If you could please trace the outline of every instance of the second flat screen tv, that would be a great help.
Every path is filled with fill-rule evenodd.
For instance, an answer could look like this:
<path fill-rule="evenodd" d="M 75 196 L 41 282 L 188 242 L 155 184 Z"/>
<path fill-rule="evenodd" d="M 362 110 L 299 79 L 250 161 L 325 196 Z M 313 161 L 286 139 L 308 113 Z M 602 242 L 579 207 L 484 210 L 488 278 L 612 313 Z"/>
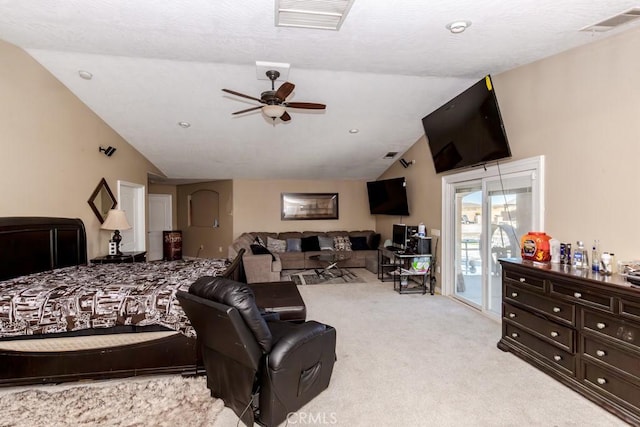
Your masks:
<path fill-rule="evenodd" d="M 435 167 L 436 173 L 482 164 L 511 157 L 510 149 L 490 76 L 487 76 L 445 104 L 422 119 L 423 125 Z"/>
<path fill-rule="evenodd" d="M 371 214 L 379 214 L 403 216 L 409 216 L 405 177 L 383 180 L 367 182 L 368 196 Z"/>

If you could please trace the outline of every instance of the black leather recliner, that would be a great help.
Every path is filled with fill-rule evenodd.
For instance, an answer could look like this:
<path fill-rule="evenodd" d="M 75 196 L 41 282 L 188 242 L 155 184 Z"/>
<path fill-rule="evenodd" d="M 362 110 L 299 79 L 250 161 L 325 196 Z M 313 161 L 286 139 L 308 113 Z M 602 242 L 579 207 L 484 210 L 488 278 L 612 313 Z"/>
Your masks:
<path fill-rule="evenodd" d="M 290 413 L 296 411 L 328 387 L 335 360 L 336 330 L 332 327 L 313 321 L 294 323 L 277 320 L 267 320 L 256 306 L 252 290 L 246 284 L 219 277 L 202 277 L 192 284 L 188 292 L 178 291 L 177 297 L 198 335 L 207 376 L 207 384 L 212 396 L 223 399 L 225 405 L 231 408 L 246 425 L 251 426 L 254 421 L 265 426 L 276 426 L 284 421 Z"/>

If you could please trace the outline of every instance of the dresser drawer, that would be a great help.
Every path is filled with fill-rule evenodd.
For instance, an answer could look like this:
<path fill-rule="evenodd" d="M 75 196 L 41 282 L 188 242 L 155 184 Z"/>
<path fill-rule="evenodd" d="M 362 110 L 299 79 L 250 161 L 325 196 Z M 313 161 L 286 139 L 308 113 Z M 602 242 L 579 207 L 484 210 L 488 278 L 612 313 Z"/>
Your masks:
<path fill-rule="evenodd" d="M 582 364 L 584 376 L 583 380 L 586 384 L 599 391 L 603 391 L 607 394 L 612 395 L 621 400 L 619 403 L 624 406 L 631 407 L 636 411 L 640 408 L 640 387 L 637 382 L 626 379 L 623 375 L 616 374 L 611 371 L 591 363 L 583 360 Z"/>
<path fill-rule="evenodd" d="M 598 290 L 592 290 L 573 284 L 555 281 L 551 280 L 550 283 L 550 295 L 570 300 L 581 304 L 598 308 L 613 312 L 614 302 L 614 298 Z"/>
<path fill-rule="evenodd" d="M 552 321 L 546 319 L 540 316 L 518 308 L 505 303 L 504 306 L 504 319 L 510 322 L 514 322 L 523 327 L 538 335 L 542 338 L 546 339 L 560 346 L 565 350 L 572 353 L 575 351 L 574 346 L 574 330 L 568 327 L 560 325 Z"/>
<path fill-rule="evenodd" d="M 503 278 L 507 281 L 513 281 L 518 283 L 526 287 L 539 290 L 544 292 L 544 279 L 526 272 L 521 272 L 517 270 L 503 269 Z"/>
<path fill-rule="evenodd" d="M 582 309 L 582 318 L 583 330 L 593 332 L 607 336 L 616 340 L 633 346 L 640 350 L 640 327 L 637 323 L 627 321 L 609 316 L 587 309 Z"/>
<path fill-rule="evenodd" d="M 576 361 L 575 356 L 552 345 L 540 339 L 515 325 L 509 323 L 505 323 L 504 332 L 505 330 L 505 339 L 515 342 L 538 355 L 538 357 L 568 375 L 575 376 L 575 369 Z"/>
<path fill-rule="evenodd" d="M 623 372 L 635 376 L 640 382 L 640 355 L 634 352 L 621 350 L 614 346 L 603 342 L 597 339 L 589 337 L 583 337 L 583 354 L 602 362 Z"/>
<path fill-rule="evenodd" d="M 575 306 L 567 302 L 549 299 L 534 293 L 528 292 L 524 290 L 518 285 L 506 284 L 504 299 L 510 301 L 517 302 L 533 309 L 544 313 L 563 322 L 571 325 L 575 325 Z"/>

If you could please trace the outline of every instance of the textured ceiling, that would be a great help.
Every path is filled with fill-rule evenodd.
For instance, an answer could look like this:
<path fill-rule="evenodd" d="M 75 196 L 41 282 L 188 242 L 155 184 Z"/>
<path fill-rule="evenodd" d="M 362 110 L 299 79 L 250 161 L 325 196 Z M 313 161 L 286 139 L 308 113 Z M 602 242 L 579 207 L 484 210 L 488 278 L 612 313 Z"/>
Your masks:
<path fill-rule="evenodd" d="M 267 0 L 118 1 L 114 0 L 0 0 L 0 38 L 25 49 L 114 129 L 172 179 L 281 178 L 312 179 L 374 179 L 394 161 L 382 159 L 388 151 L 404 152 L 423 135 L 420 119 L 486 74 L 495 74 L 637 26 L 635 22 L 606 33 L 586 33 L 578 30 L 640 4 L 629 0 L 408 0 L 402 1 L 356 0 L 340 31 L 282 28 L 274 26 L 274 2 Z M 288 80 L 297 86 L 288 100 L 327 103 L 326 111 L 290 110 L 291 122 L 271 121 L 258 111 L 235 117 L 230 113 L 254 106 L 254 102 L 221 92 L 223 87 L 257 97 L 271 86 L 268 81 L 256 79 L 255 61 L 291 63 Z M 455 20 L 469 20 L 473 24 L 463 34 L 453 35 L 444 26 Z M 87 81 L 78 77 L 78 70 L 91 71 L 94 79 Z M 187 130 L 177 126 L 181 120 L 192 124 Z M 355 135 L 347 132 L 354 127 L 361 131 Z"/>

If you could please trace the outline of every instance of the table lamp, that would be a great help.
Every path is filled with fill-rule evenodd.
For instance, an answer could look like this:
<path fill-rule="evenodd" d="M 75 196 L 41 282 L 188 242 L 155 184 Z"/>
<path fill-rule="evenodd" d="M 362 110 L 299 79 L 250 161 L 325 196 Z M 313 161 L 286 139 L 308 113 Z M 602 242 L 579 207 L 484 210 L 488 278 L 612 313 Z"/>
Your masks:
<path fill-rule="evenodd" d="M 124 211 L 117 209 L 110 209 L 104 222 L 101 226 L 101 229 L 114 231 L 114 233 L 110 241 L 109 250 L 109 256 L 121 256 L 122 254 L 119 247 L 122 237 L 119 230 L 126 230 L 132 228 L 128 222 Z"/>

